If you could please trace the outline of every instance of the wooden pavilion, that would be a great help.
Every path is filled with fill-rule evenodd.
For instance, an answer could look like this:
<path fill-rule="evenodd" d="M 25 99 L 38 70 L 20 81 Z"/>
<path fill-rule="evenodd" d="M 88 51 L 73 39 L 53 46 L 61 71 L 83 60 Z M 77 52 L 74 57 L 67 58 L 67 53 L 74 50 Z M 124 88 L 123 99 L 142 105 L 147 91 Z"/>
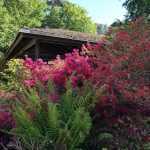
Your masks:
<path fill-rule="evenodd" d="M 60 29 L 46 29 L 48 28 L 41 29 L 35 28 L 31 29 L 27 28 L 24 28 L 20 30 L 11 46 L 10 45 L 9 51 L 7 57 L 7 59 L 16 58 L 22 58 L 26 55 L 34 59 L 41 58 L 45 60 L 47 60 L 55 58 L 57 54 L 62 55 L 67 52 L 69 52 L 73 49 L 76 48 L 80 49 L 82 45 L 82 44 L 89 43 L 93 44 L 97 43 L 100 40 L 101 36 L 93 35 L 85 33 L 78 32 Z"/>

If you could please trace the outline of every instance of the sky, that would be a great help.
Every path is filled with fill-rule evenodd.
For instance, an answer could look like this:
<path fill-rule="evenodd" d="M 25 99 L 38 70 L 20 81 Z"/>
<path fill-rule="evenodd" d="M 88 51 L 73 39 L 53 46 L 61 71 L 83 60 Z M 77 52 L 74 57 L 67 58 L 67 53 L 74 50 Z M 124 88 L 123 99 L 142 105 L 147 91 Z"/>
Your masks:
<path fill-rule="evenodd" d="M 124 18 L 124 14 L 125 16 L 126 12 L 125 8 L 122 7 L 122 3 L 126 0 L 70 0 L 70 1 L 79 5 L 83 7 L 87 10 L 88 14 L 92 19 L 93 21 L 97 23 L 110 25 L 111 24 L 118 19 L 123 20 Z"/>

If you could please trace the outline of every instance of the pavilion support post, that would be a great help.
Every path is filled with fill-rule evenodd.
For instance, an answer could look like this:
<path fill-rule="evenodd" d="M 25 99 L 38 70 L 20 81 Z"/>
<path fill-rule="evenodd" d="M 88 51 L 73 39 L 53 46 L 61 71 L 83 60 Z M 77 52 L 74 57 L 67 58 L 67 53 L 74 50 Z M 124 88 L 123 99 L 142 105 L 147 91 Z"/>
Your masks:
<path fill-rule="evenodd" d="M 39 53 L 40 47 L 39 46 L 39 42 L 40 41 L 36 40 L 35 45 L 35 60 L 39 58 L 39 55 L 40 51 Z"/>

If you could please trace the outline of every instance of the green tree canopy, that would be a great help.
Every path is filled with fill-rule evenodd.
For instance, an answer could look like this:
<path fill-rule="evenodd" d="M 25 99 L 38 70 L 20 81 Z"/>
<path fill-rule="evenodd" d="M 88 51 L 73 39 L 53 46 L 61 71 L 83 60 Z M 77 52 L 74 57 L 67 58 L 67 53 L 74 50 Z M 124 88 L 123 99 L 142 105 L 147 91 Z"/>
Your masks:
<path fill-rule="evenodd" d="M 97 34 L 105 34 L 108 28 L 106 24 L 97 24 Z"/>
<path fill-rule="evenodd" d="M 127 19 L 131 19 L 132 20 L 138 17 L 143 16 L 148 17 L 150 14 L 150 0 L 126 0 L 123 5 L 127 10 L 128 11 L 127 18 Z"/>
<path fill-rule="evenodd" d="M 64 2 L 64 0 L 47 0 L 47 4 L 50 5 L 62 5 Z"/>
<path fill-rule="evenodd" d="M 76 31 L 87 32 L 92 33 L 96 33 L 96 24 L 92 22 L 91 18 L 87 15 L 87 11 L 83 8 L 75 4 L 68 2 L 64 2 L 62 6 L 55 6 L 49 7 L 49 9 L 46 17 L 43 23 L 43 27 L 44 26 L 55 28 L 61 28 L 68 29 Z"/>
<path fill-rule="evenodd" d="M 42 0 L 0 0 L 0 49 L 3 50 L 8 46 L 16 34 L 16 33 L 20 28 L 25 27 L 37 27 L 41 26 L 41 21 L 43 20 L 46 6 L 46 3 Z"/>

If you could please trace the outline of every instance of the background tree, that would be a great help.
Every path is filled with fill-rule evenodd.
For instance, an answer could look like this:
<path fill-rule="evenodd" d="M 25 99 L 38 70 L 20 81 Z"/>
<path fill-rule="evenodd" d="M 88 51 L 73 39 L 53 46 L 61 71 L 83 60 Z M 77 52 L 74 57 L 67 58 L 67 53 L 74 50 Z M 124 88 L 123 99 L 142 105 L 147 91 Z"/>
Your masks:
<path fill-rule="evenodd" d="M 105 34 L 108 29 L 107 25 L 105 24 L 96 24 L 97 28 L 97 34 Z"/>
<path fill-rule="evenodd" d="M 6 49 L 6 47 L 8 43 L 8 42 L 13 35 L 13 32 L 11 32 L 11 28 L 12 29 L 14 30 L 15 28 L 12 24 L 11 26 L 12 19 L 7 10 L 4 6 L 3 8 L 3 3 L 4 5 L 3 1 L 0 1 L 0 50 L 4 49 L 2 50 Z"/>
<path fill-rule="evenodd" d="M 47 0 L 47 4 L 50 5 L 62 5 L 64 1 L 65 0 Z"/>
<path fill-rule="evenodd" d="M 143 16 L 148 17 L 150 14 L 150 0 L 126 0 L 123 4 L 123 6 L 127 9 L 128 13 L 127 15 L 127 19 L 131 19 L 132 20 L 138 17 Z"/>
<path fill-rule="evenodd" d="M 87 15 L 87 11 L 83 8 L 75 4 L 68 2 L 64 2 L 62 6 L 54 5 L 56 6 L 51 7 L 51 6 L 49 7 L 47 15 L 43 22 L 43 26 L 45 27 L 45 26 L 53 28 L 61 28 L 68 29 L 76 31 L 87 32 L 92 33 L 96 33 L 96 24 L 92 22 L 91 18 Z"/>
<path fill-rule="evenodd" d="M 0 41 L 0 50 L 4 51 L 8 46 L 14 38 L 18 30 L 23 27 L 40 27 L 41 25 L 41 21 L 43 20 L 45 13 L 46 4 L 45 1 L 39 0 L 0 0 Z"/>

